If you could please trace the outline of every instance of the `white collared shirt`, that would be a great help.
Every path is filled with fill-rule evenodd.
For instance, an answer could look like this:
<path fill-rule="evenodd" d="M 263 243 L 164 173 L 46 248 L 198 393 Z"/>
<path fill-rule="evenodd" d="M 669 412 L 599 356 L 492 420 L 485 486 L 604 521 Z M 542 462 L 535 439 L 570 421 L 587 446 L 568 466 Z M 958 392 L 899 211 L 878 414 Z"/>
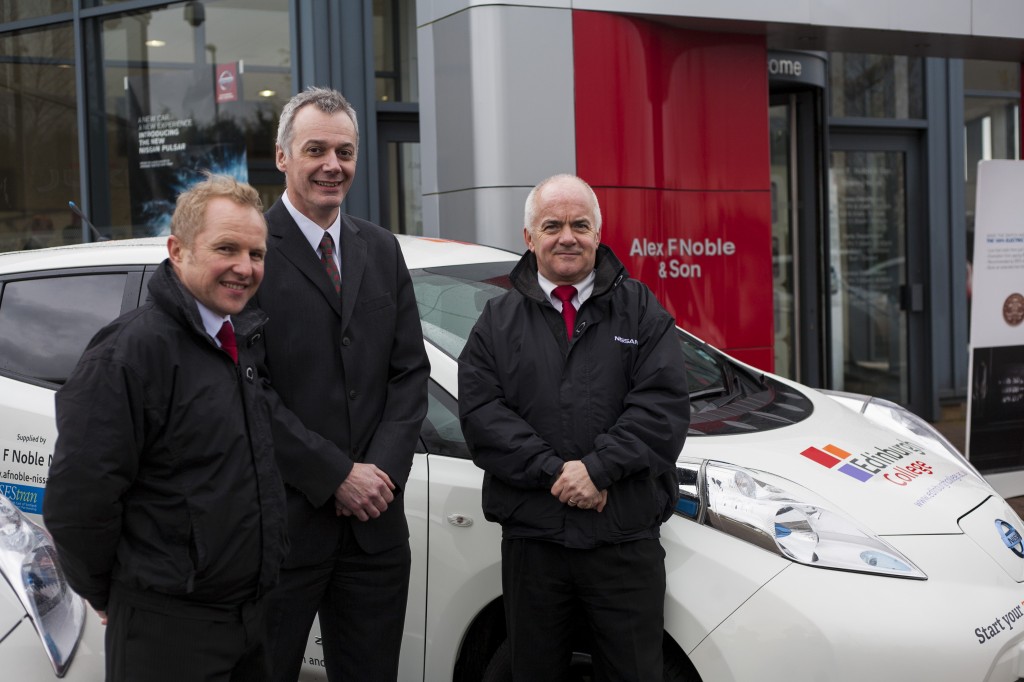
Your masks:
<path fill-rule="evenodd" d="M 323 237 L 324 229 L 311 220 L 295 208 L 290 201 L 286 190 L 282 197 L 282 201 L 299 228 L 315 252 L 320 256 L 320 244 Z M 341 270 L 340 251 L 340 209 L 334 222 L 327 230 L 334 242 L 334 259 L 340 274 Z"/>
<path fill-rule="evenodd" d="M 596 278 L 596 271 L 592 270 L 584 279 L 574 285 L 576 288 L 577 292 L 572 301 L 574 307 L 579 310 L 583 302 L 589 298 L 593 291 Z M 553 296 L 553 290 L 557 285 L 546 278 L 538 271 L 537 275 L 539 284 L 547 297 L 560 313 L 562 309 L 562 304 L 561 300 Z"/>
<path fill-rule="evenodd" d="M 222 347 L 221 341 L 216 337 L 225 321 L 231 322 L 230 316 L 220 316 L 209 309 L 196 299 L 197 305 L 203 325 L 209 336 L 213 338 L 218 347 Z"/>

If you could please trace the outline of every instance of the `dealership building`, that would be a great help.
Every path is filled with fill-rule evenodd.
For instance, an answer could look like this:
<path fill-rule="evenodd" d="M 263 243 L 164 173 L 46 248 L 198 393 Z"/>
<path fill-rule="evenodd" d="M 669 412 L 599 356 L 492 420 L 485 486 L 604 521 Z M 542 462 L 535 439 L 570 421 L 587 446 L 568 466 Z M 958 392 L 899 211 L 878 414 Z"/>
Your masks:
<path fill-rule="evenodd" d="M 815 386 L 877 395 L 905 405 L 933 422 L 964 410 L 970 388 L 968 353 L 977 163 L 984 159 L 1020 159 L 1024 3 L 1014 0 L 803 0 L 796 2 L 665 0 L 418 0 L 214 0 L 174 3 L 139 0 L 8 0 L 0 6 L 0 250 L 162 233 L 176 193 L 205 168 L 235 173 L 257 186 L 268 204 L 282 193 L 283 178 L 274 163 L 274 134 L 280 109 L 292 94 L 313 83 L 340 88 L 360 113 L 361 163 L 345 210 L 405 233 L 474 241 L 522 251 L 522 203 L 536 181 L 559 172 L 577 173 L 593 186 L 602 204 L 606 241 L 690 331 L 748 363 Z M 993 436 L 1016 446 L 974 459 L 985 472 L 1024 468 L 1021 434 L 1006 425 Z"/>

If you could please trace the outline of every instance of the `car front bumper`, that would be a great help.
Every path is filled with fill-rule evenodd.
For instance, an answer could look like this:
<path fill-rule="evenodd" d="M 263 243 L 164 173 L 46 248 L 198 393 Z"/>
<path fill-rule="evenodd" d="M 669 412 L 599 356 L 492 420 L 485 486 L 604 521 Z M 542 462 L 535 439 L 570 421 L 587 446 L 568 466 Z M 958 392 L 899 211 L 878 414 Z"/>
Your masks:
<path fill-rule="evenodd" d="M 1015 581 L 967 535 L 886 537 L 887 541 L 916 562 L 928 576 L 926 581 L 891 578 L 812 568 L 793 564 L 777 574 L 722 622 L 690 652 L 691 659 L 705 681 L 728 682 L 819 680 L 834 682 L 861 682 L 865 680 L 969 680 L 979 682 L 1015 682 L 1024 676 L 1024 618 L 1013 620 L 1024 604 L 1024 585 Z"/>

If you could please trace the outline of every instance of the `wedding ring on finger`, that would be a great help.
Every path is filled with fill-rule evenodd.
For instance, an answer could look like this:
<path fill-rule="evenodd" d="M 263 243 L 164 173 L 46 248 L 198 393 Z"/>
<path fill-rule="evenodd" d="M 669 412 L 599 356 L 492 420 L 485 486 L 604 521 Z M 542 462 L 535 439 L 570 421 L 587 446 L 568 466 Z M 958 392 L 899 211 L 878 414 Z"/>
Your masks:
<path fill-rule="evenodd" d="M 568 502 L 569 506 L 576 506 L 577 504 L 576 500 L 571 498 L 570 499 Z"/>

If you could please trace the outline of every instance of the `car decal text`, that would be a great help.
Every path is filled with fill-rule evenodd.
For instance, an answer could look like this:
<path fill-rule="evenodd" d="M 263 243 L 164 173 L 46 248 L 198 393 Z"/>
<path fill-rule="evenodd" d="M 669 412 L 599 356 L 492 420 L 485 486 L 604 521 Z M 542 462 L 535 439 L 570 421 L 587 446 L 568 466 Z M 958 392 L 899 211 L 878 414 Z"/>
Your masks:
<path fill-rule="evenodd" d="M 974 632 L 979 644 L 983 644 L 999 635 L 1003 632 L 1013 630 L 1015 622 L 1024 617 L 1024 601 L 1022 604 L 1014 607 L 1004 615 L 996 618 L 992 623 L 975 628 Z"/>
<path fill-rule="evenodd" d="M 865 482 L 880 474 L 886 480 L 897 485 L 904 486 L 920 476 L 931 476 L 934 472 L 932 466 L 922 460 L 906 461 L 905 460 L 927 454 L 909 441 L 901 441 L 886 447 L 875 447 L 873 451 L 868 451 L 855 455 L 833 444 L 828 444 L 820 448 L 812 446 L 801 451 L 801 455 L 827 468 L 839 471 L 861 482 Z"/>

